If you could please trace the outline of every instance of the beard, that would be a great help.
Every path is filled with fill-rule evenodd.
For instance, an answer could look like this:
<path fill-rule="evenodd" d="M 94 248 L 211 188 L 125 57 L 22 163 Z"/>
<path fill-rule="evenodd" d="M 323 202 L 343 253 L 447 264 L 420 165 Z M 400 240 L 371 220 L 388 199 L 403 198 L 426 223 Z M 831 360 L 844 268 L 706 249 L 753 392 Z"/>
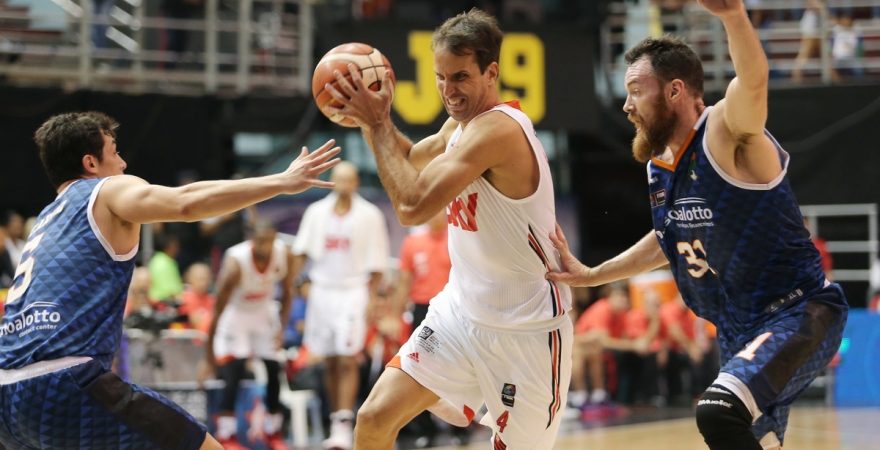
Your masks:
<path fill-rule="evenodd" d="M 632 145 L 633 158 L 642 163 L 646 163 L 650 159 L 663 153 L 674 130 L 674 126 L 677 121 L 677 113 L 673 112 L 663 100 L 659 96 L 654 105 L 655 115 L 656 119 L 649 123 L 645 121 L 640 117 L 636 119 L 630 116 L 629 120 L 635 124 L 639 124 L 636 131 L 636 135 L 633 140 Z"/>

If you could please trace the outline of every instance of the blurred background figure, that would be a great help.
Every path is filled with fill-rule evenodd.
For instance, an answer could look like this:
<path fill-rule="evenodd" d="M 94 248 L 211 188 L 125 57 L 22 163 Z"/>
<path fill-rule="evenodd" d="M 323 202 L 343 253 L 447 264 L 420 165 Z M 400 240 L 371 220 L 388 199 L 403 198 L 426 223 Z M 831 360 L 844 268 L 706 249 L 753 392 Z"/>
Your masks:
<path fill-rule="evenodd" d="M 187 316 L 189 326 L 206 334 L 210 331 L 210 326 L 213 319 L 215 304 L 215 298 L 210 292 L 212 285 L 212 275 L 209 266 L 204 263 L 191 264 L 184 275 L 185 288 L 182 294 L 182 303 L 179 309 L 181 314 Z"/>
<path fill-rule="evenodd" d="M 330 405 L 331 417 L 330 435 L 324 443 L 325 447 L 350 449 L 353 444 L 353 428 L 355 403 L 360 386 L 358 357 L 364 349 L 368 305 L 376 300 L 383 274 L 387 267 L 389 255 L 389 239 L 385 218 L 381 210 L 358 194 L 359 180 L 357 167 L 349 162 L 342 162 L 333 169 L 330 179 L 336 183 L 332 193 L 309 206 L 304 213 L 293 247 L 298 271 L 308 260 L 312 263 L 307 277 L 312 281 L 306 313 L 304 344 L 312 355 L 324 357 L 325 373 L 324 381 Z"/>

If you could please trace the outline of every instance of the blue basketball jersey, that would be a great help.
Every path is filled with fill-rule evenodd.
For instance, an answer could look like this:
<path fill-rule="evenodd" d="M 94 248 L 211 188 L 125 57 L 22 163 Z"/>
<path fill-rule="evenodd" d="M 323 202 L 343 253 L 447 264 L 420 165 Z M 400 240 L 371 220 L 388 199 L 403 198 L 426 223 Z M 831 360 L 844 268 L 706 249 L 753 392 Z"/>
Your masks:
<path fill-rule="evenodd" d="M 72 183 L 49 205 L 41 212 L 27 242 L 12 286 L 7 297 L 4 316 L 0 322 L 0 369 L 14 369 L 36 362 L 70 356 L 92 356 L 108 369 L 118 347 L 122 331 L 122 319 L 128 286 L 133 272 L 136 248 L 126 255 L 116 255 L 100 233 L 92 215 L 93 204 L 104 179 L 82 179 Z"/>
<path fill-rule="evenodd" d="M 649 191 L 655 233 L 667 258 L 684 300 L 695 313 L 719 326 L 719 333 L 736 345 L 743 345 L 739 336 L 748 341 L 767 319 L 768 315 L 782 311 L 823 287 L 825 280 L 819 253 L 812 243 L 786 175 L 789 156 L 769 134 L 778 150 L 783 169 L 778 178 L 765 185 L 748 184 L 736 180 L 724 173 L 712 158 L 705 139 L 708 115 L 712 108 L 706 108 L 693 130 L 690 141 L 677 151 L 673 165 L 655 159 L 648 163 Z"/>

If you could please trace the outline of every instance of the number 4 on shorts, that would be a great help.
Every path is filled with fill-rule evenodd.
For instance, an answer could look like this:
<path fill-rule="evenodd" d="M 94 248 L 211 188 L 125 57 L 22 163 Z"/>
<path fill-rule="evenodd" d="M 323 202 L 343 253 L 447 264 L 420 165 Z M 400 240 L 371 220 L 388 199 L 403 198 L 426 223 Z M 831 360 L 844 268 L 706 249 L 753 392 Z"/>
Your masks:
<path fill-rule="evenodd" d="M 505 410 L 505 412 L 496 420 L 496 424 L 499 428 L 499 433 L 503 433 L 508 421 L 509 415 L 509 411 Z"/>

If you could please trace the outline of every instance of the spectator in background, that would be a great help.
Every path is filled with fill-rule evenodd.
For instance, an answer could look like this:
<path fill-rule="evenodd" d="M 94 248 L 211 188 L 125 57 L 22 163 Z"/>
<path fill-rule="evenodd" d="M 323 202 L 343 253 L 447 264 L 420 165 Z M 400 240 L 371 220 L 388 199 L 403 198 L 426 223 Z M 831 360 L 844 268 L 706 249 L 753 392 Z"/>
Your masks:
<path fill-rule="evenodd" d="M 179 242 L 176 236 L 166 233 L 154 234 L 154 242 L 155 252 L 149 262 L 148 267 L 152 280 L 149 297 L 162 301 L 178 299 L 183 291 L 183 284 L 178 265 L 175 258 L 179 250 Z"/>
<path fill-rule="evenodd" d="M 577 408 L 589 405 L 600 405 L 607 402 L 609 398 L 605 377 L 605 351 L 610 350 L 613 361 L 622 352 L 633 351 L 646 354 L 651 340 L 640 338 L 633 339 L 626 335 L 627 315 L 631 308 L 626 282 L 618 282 L 605 286 L 602 290 L 602 297 L 592 304 L 579 318 L 575 326 L 572 379 L 572 391 L 570 395 L 570 405 Z M 586 379 L 590 381 L 591 393 L 587 395 Z M 587 377 L 583 374 L 586 367 Z"/>
<path fill-rule="evenodd" d="M 0 227 L 4 227 L 6 232 L 5 241 L 5 247 L 11 261 L 13 268 L 17 267 L 20 261 L 23 248 L 25 244 L 24 221 L 23 217 L 15 211 L 9 210 L 4 212 L 0 221 Z"/>
<path fill-rule="evenodd" d="M 861 58 L 863 54 L 863 39 L 860 31 L 854 25 L 853 17 L 851 12 L 843 12 L 838 17 L 836 25 L 832 28 L 832 46 L 831 50 L 833 61 L 834 61 L 832 74 L 835 81 L 840 81 L 841 76 L 845 75 L 857 77 L 861 75 L 863 71 L 861 64 Z"/>
<path fill-rule="evenodd" d="M 185 271 L 184 279 L 186 286 L 182 296 L 182 304 L 179 310 L 181 314 L 187 316 L 189 327 L 203 332 L 207 334 L 210 330 L 216 300 L 209 290 L 212 283 L 212 274 L 208 265 L 203 263 L 194 263 Z"/>
<path fill-rule="evenodd" d="M 412 330 L 419 326 L 427 314 L 430 300 L 441 291 L 448 281 L 451 264 L 448 251 L 447 218 L 445 209 L 439 212 L 428 221 L 424 230 L 407 236 L 402 243 L 400 255 L 399 275 L 394 295 L 394 307 L 401 315 L 410 304 L 412 313 Z"/>
<path fill-rule="evenodd" d="M 325 386 L 329 398 L 332 424 L 329 437 L 324 443 L 325 447 L 351 449 L 353 444 L 354 407 L 359 388 L 359 373 L 357 357 L 363 352 L 366 329 L 367 304 L 376 298 L 381 279 L 389 260 L 388 230 L 381 210 L 358 195 L 359 179 L 357 169 L 353 164 L 343 161 L 332 170 L 331 179 L 336 184 L 331 194 L 309 206 L 304 213 L 294 245 L 297 269 L 303 268 L 307 258 L 313 262 L 308 276 L 312 281 L 306 319 L 304 344 L 312 354 L 325 358 Z"/>
<path fill-rule="evenodd" d="M 124 313 L 124 317 L 127 318 L 134 313 L 139 313 L 145 315 L 149 315 L 149 311 L 152 310 L 155 301 L 149 294 L 151 283 L 151 278 L 149 270 L 145 267 L 136 267 L 133 272 L 131 281 L 129 285 Z"/>
<path fill-rule="evenodd" d="M 372 386 L 378 378 L 385 366 L 396 354 L 409 337 L 412 330 L 411 326 L 403 318 L 398 312 L 392 300 L 385 296 L 379 295 L 371 303 L 368 308 L 367 327 L 364 350 L 367 361 L 367 385 Z"/>
<path fill-rule="evenodd" d="M 674 299 L 663 304 L 660 308 L 660 315 L 664 334 L 667 341 L 668 351 L 660 362 L 660 367 L 666 387 L 665 391 L 667 403 L 674 405 L 684 403 L 681 398 L 685 393 L 683 374 L 690 372 L 697 364 L 701 363 L 705 355 L 696 338 L 697 318 L 693 312 L 689 310 L 679 293 Z M 693 396 L 698 395 L 702 390 L 688 389 L 687 406 Z M 691 376 L 692 384 L 696 377 Z"/>
<path fill-rule="evenodd" d="M 664 348 L 664 343 L 660 334 L 661 322 L 659 310 L 660 306 L 660 297 L 654 290 L 647 290 L 641 307 L 632 307 L 625 316 L 624 337 L 636 344 L 630 349 L 620 349 L 615 352 L 615 357 L 618 367 L 617 399 L 621 402 L 627 404 L 646 404 L 654 401 L 658 397 L 659 383 L 658 358 Z"/>
<path fill-rule="evenodd" d="M 92 25 L 91 36 L 94 48 L 100 49 L 109 47 L 109 41 L 106 34 L 109 27 L 110 13 L 115 5 L 115 0 L 92 0 L 93 9 L 92 14 L 94 22 Z"/>
<path fill-rule="evenodd" d="M 807 0 L 807 7 L 804 12 L 800 22 L 801 40 L 799 50 L 795 60 L 794 67 L 792 71 L 792 80 L 800 83 L 803 79 L 803 68 L 807 64 L 808 60 L 818 55 L 821 43 L 822 33 L 822 24 L 824 0 Z"/>

